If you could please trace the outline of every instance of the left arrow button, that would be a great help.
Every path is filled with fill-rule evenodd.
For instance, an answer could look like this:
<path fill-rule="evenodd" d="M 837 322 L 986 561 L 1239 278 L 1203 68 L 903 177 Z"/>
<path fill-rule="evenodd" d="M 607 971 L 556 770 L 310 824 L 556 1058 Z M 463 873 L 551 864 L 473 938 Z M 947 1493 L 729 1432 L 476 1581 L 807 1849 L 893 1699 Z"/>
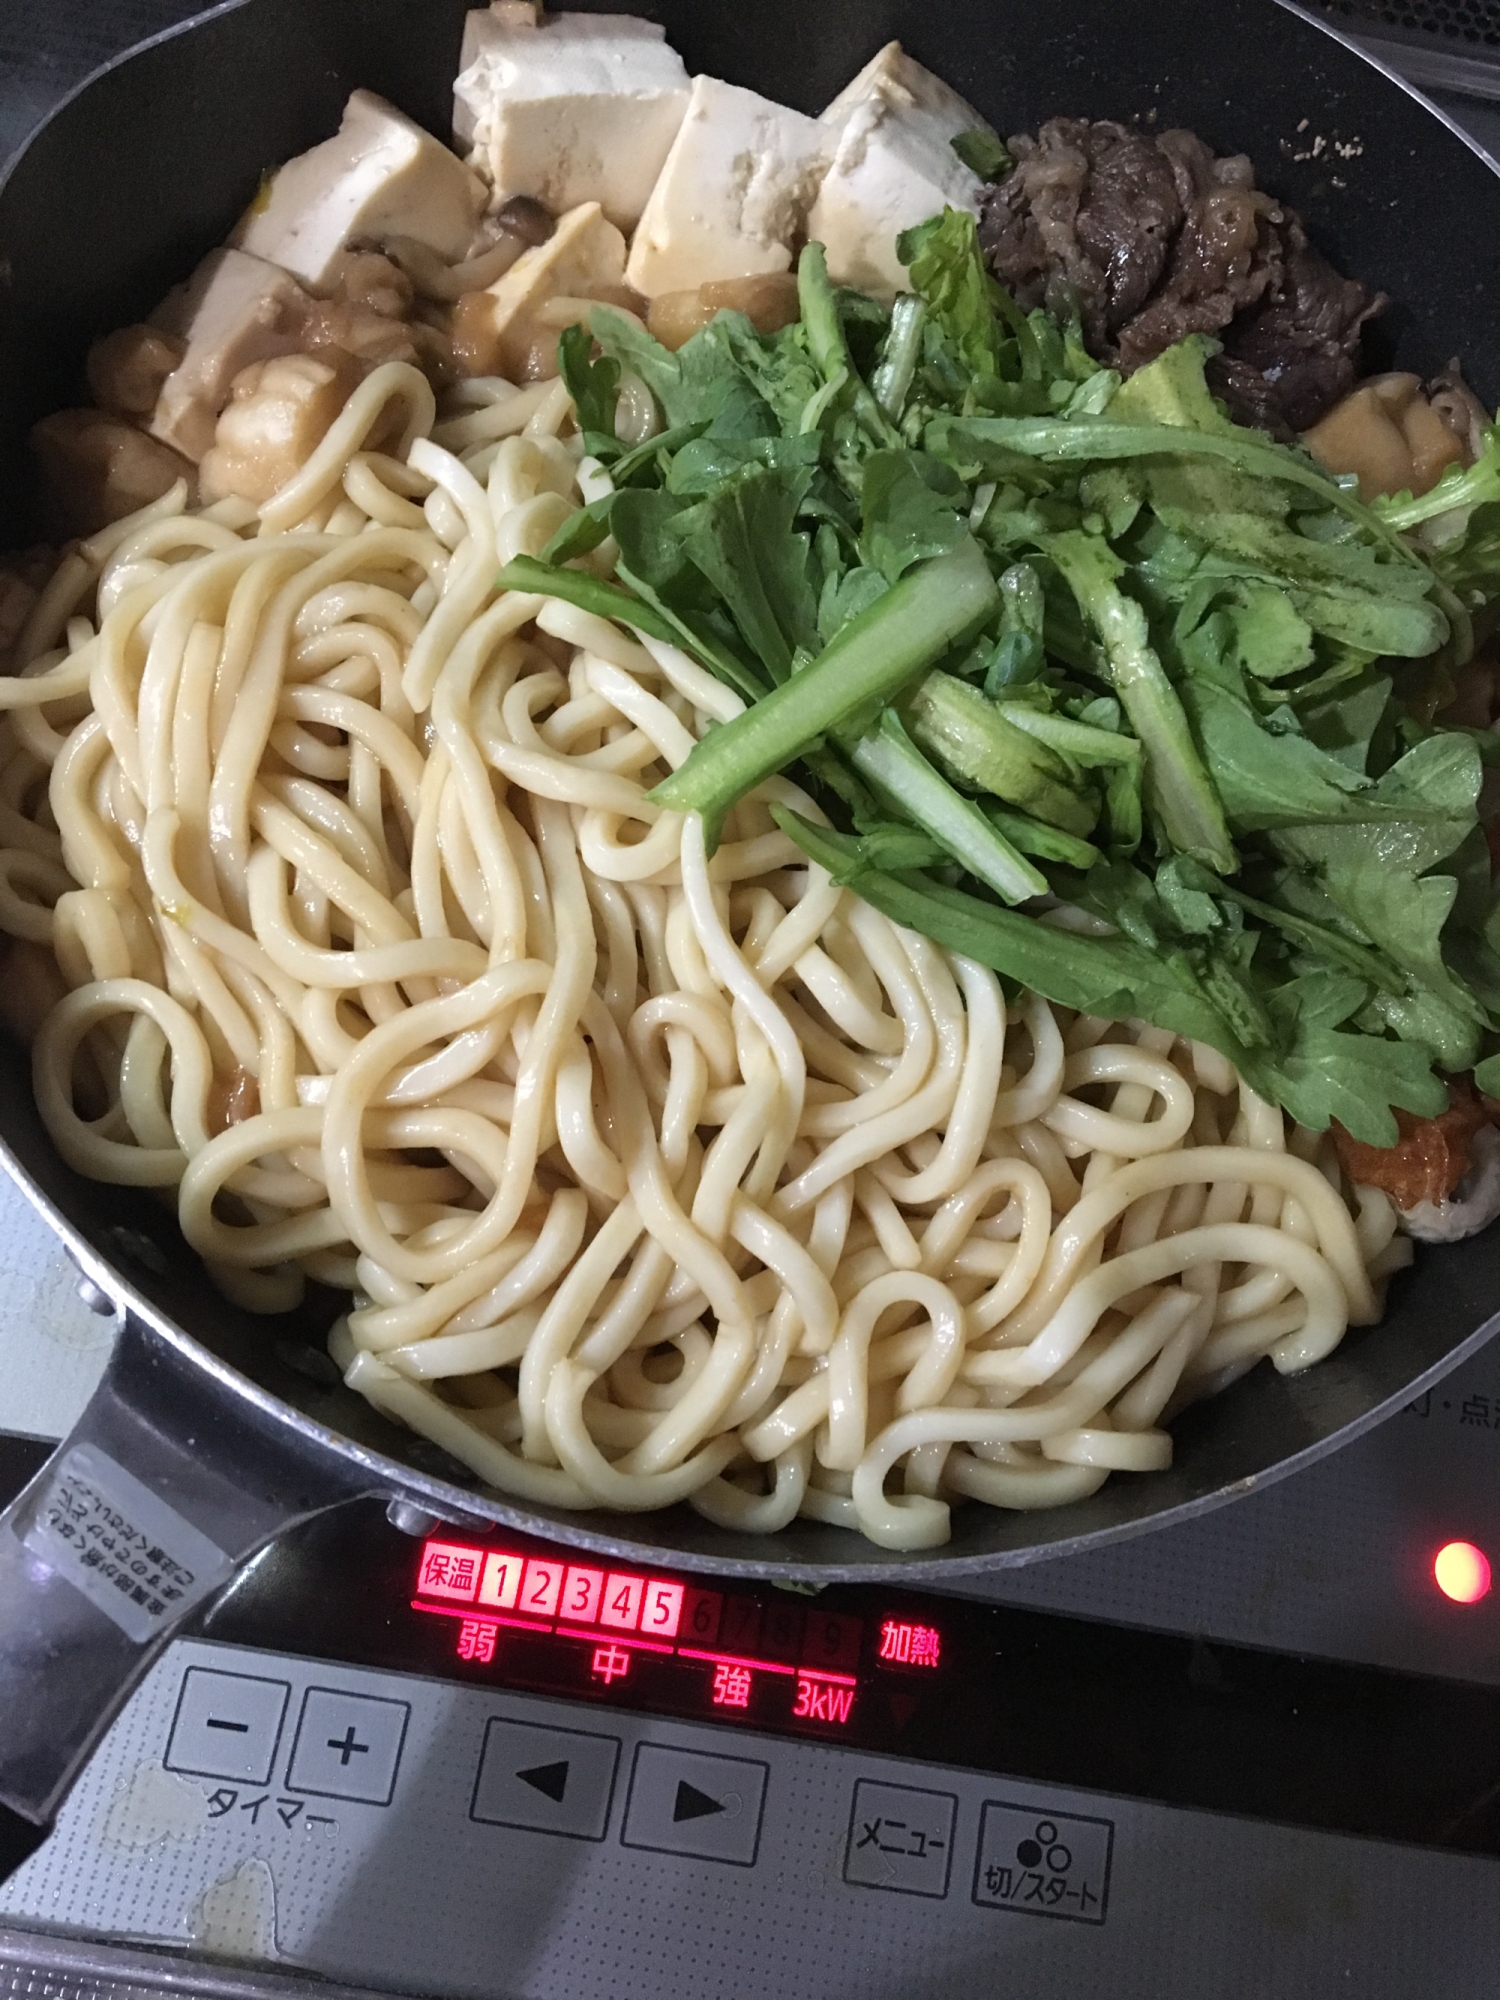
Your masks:
<path fill-rule="evenodd" d="M 566 1760 L 517 1771 L 517 1778 L 537 1792 L 560 1804 L 565 1796 L 570 1766 Z"/>

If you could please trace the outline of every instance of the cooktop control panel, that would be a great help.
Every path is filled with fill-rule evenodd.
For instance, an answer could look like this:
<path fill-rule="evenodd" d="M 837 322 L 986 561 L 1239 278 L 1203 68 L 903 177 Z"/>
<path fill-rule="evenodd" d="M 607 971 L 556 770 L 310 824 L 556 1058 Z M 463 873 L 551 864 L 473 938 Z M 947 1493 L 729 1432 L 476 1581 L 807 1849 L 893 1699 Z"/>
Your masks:
<path fill-rule="evenodd" d="M 62 1927 L 406 1992 L 548 2000 L 709 2000 L 756 1991 L 855 2000 L 984 2000 L 1022 1980 L 1029 2000 L 1107 1990 L 1119 2000 L 1193 2000 L 1356 1991 L 1366 2000 L 1427 1990 L 1451 2000 L 1490 2000 L 1500 1944 L 1495 1860 L 1287 1827 L 768 1733 L 259 1650 L 193 1640 L 175 1645 L 122 1715 L 67 1807 L 54 1837 L 4 1890 L 2 1915 L 21 1926 Z"/>

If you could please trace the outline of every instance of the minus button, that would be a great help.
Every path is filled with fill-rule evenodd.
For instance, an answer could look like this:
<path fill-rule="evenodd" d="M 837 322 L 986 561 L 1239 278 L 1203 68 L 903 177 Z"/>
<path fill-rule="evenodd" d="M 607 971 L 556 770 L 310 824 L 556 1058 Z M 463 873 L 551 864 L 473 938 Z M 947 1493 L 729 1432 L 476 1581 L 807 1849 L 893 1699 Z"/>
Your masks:
<path fill-rule="evenodd" d="M 291 1691 L 288 1681 L 192 1665 L 185 1671 L 163 1761 L 166 1768 L 187 1774 L 257 1785 L 269 1783 L 276 1758 Z"/>

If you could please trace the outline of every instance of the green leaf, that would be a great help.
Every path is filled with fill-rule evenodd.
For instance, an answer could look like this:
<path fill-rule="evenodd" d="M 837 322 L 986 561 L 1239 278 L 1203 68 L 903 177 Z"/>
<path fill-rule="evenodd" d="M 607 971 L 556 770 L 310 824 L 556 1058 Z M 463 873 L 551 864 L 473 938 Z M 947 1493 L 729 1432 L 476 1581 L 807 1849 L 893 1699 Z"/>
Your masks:
<path fill-rule="evenodd" d="M 807 465 L 777 468 L 751 465 L 722 483 L 711 495 L 676 514 L 665 530 L 715 589 L 753 653 L 759 657 L 773 683 L 787 679 L 797 650 L 818 651 L 817 603 L 811 577 L 809 536 L 794 525 L 812 473 Z"/>
<path fill-rule="evenodd" d="M 830 871 L 835 882 L 842 886 L 857 887 L 864 876 L 872 872 L 922 869 L 945 864 L 950 858 L 945 848 L 920 828 L 892 821 L 876 821 L 865 824 L 847 848 L 840 850 L 837 867 Z"/>
<path fill-rule="evenodd" d="M 985 672 L 985 693 L 994 699 L 1008 688 L 1019 688 L 1035 681 L 1042 672 L 1046 655 L 1044 639 L 1046 610 L 1045 596 L 1034 566 L 1023 562 L 1009 565 L 998 578 L 1003 602 L 999 637 Z"/>
<path fill-rule="evenodd" d="M 578 569 L 556 567 L 536 558 L 519 555 L 502 568 L 496 581 L 501 588 L 559 598 L 589 612 L 624 624 L 668 643 L 680 643 L 680 635 L 656 610 L 613 584 Z"/>
<path fill-rule="evenodd" d="M 949 466 L 924 454 L 901 450 L 877 450 L 865 460 L 861 493 L 861 561 L 893 584 L 913 563 L 948 553 L 969 537 L 966 522 L 957 509 L 968 504 L 964 488 Z"/>
<path fill-rule="evenodd" d="M 665 479 L 667 490 L 685 499 L 710 497 L 729 480 L 754 466 L 783 472 L 801 482 L 798 493 L 805 493 L 821 460 L 821 440 L 814 434 L 786 437 L 725 437 L 712 433 L 686 438 L 672 455 Z"/>
<path fill-rule="evenodd" d="M 1030 816 L 983 799 L 978 805 L 985 816 L 1013 846 L 1023 854 L 1072 869 L 1086 872 L 1102 859 L 1101 850 L 1088 841 L 1076 837 Z"/>
<path fill-rule="evenodd" d="M 554 534 L 541 552 L 540 561 L 550 564 L 563 564 L 590 553 L 606 540 L 610 532 L 610 515 L 617 495 L 609 493 L 577 510 Z"/>
<path fill-rule="evenodd" d="M 1276 1098 L 1297 1121 L 1312 1130 L 1322 1130 L 1335 1118 L 1356 1139 L 1379 1148 L 1396 1144 L 1400 1134 L 1391 1106 L 1422 1116 L 1436 1116 L 1447 1106 L 1447 1088 L 1432 1071 L 1424 1048 L 1375 1035 L 1340 1031 L 1359 1007 L 1366 991 L 1357 980 L 1318 975 L 1291 981 L 1270 997 L 1268 1009 L 1286 1045 L 1276 1065 Z"/>
<path fill-rule="evenodd" d="M 1008 176 L 1014 169 L 1014 159 L 1000 139 L 987 127 L 980 127 L 957 134 L 950 143 L 961 162 L 986 183 L 996 183 Z"/>
<path fill-rule="evenodd" d="M 1285 590 L 1274 584 L 1245 581 L 1229 587 L 1221 601 L 1221 614 L 1226 619 L 1227 654 L 1241 671 L 1267 681 L 1281 680 L 1310 666 L 1313 660 L 1312 629 Z"/>
<path fill-rule="evenodd" d="M 1108 405 L 1107 416 L 1115 422 L 1138 425 L 1165 425 L 1223 436 L 1234 436 L 1237 428 L 1211 393 L 1206 381 L 1205 364 L 1218 346 L 1201 335 L 1189 335 L 1137 370 L 1117 391 Z"/>
<path fill-rule="evenodd" d="M 818 605 L 818 627 L 821 640 L 826 646 L 849 621 L 862 615 L 890 586 L 878 571 L 860 565 L 842 572 L 830 571 L 825 578 Z"/>
<path fill-rule="evenodd" d="M 1016 312 L 989 273 L 978 243 L 976 220 L 970 212 L 951 208 L 899 237 L 896 255 L 907 265 L 912 290 L 926 302 L 930 327 L 951 345 L 963 368 L 977 375 L 1000 376 L 1006 332 L 1001 315 L 1003 299 L 1012 316 Z"/>
<path fill-rule="evenodd" d="M 1238 833 L 1323 822 L 1354 821 L 1364 812 L 1387 820 L 1396 815 L 1363 776 L 1288 727 L 1275 731 L 1267 727 L 1230 668 L 1210 671 L 1205 662 L 1183 679 L 1180 691 L 1231 825 Z"/>
<path fill-rule="evenodd" d="M 902 442 L 854 364 L 840 313 L 838 297 L 829 279 L 823 245 L 810 241 L 804 248 L 798 262 L 799 301 L 807 353 L 822 379 L 822 386 L 803 409 L 798 428 L 805 431 L 824 427 L 839 410 L 847 409 L 866 438 L 875 445 L 897 446 Z"/>
<path fill-rule="evenodd" d="M 720 435 L 760 435 L 776 433 L 777 421 L 735 354 L 722 321 L 738 316 L 722 314 L 673 354 L 631 318 L 606 305 L 596 305 L 590 312 L 590 331 L 605 355 L 639 377 L 653 394 L 669 431 L 686 426 L 713 426 Z"/>
<path fill-rule="evenodd" d="M 1476 1065 L 1473 1075 L 1476 1088 L 1488 1097 L 1500 1097 L 1500 1055 L 1491 1055 Z"/>
<path fill-rule="evenodd" d="M 601 456 L 614 457 L 620 448 L 614 432 L 621 370 L 617 360 L 607 355 L 596 361 L 592 359 L 593 335 L 584 325 L 575 325 L 563 330 L 558 343 L 559 371 L 574 401 L 578 423 L 590 450 Z"/>
<path fill-rule="evenodd" d="M 882 797 L 930 834 L 955 861 L 1012 905 L 1047 893 L 1047 879 L 1022 856 L 993 821 L 945 780 L 913 744 L 893 711 L 886 709 L 877 727 L 855 746 L 851 759 L 857 772 Z"/>
<path fill-rule="evenodd" d="M 1487 1009 L 1445 960 L 1443 934 L 1457 897 L 1457 877 L 1426 872 L 1460 847 L 1475 825 L 1481 763 L 1472 745 L 1458 735 L 1437 734 L 1410 750 L 1365 796 L 1366 810 L 1380 805 L 1388 816 L 1340 824 L 1286 828 L 1273 836 L 1278 849 L 1312 878 L 1297 889 L 1297 906 L 1320 918 L 1319 901 L 1408 975 L 1409 991 L 1404 997 L 1376 996 L 1376 1011 L 1405 1038 L 1421 1042 L 1447 1069 L 1463 1070 L 1475 1059 L 1480 1029 L 1490 1023 Z M 1289 880 L 1282 899 L 1295 887 Z"/>
<path fill-rule="evenodd" d="M 901 294 L 893 304 L 890 326 L 880 362 L 872 378 L 871 387 L 880 408 L 892 422 L 899 422 L 905 409 L 922 355 L 927 312 L 925 301 L 913 294 Z"/>

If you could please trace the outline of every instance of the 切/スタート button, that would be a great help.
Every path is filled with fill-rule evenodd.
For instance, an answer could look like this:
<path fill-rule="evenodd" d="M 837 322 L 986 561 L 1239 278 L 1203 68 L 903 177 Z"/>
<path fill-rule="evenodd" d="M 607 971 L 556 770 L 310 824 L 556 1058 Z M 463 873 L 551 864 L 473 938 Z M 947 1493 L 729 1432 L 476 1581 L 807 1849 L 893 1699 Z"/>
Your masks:
<path fill-rule="evenodd" d="M 494 1717 L 488 1721 L 470 1812 L 472 1820 L 597 1841 L 605 1837 L 620 1746 L 617 1738 Z"/>
<path fill-rule="evenodd" d="M 287 1779 L 289 1790 L 380 1805 L 390 1804 L 410 1710 L 407 1703 L 314 1686 L 304 1696 Z"/>
<path fill-rule="evenodd" d="M 258 1785 L 269 1782 L 290 1692 L 287 1682 L 190 1666 L 184 1676 L 164 1762 L 166 1768 L 188 1774 L 232 1780 Z"/>
<path fill-rule="evenodd" d="M 623 1845 L 749 1867 L 755 1864 L 769 1767 L 762 1762 L 643 1743 L 636 1750 L 622 1841 Z"/>

